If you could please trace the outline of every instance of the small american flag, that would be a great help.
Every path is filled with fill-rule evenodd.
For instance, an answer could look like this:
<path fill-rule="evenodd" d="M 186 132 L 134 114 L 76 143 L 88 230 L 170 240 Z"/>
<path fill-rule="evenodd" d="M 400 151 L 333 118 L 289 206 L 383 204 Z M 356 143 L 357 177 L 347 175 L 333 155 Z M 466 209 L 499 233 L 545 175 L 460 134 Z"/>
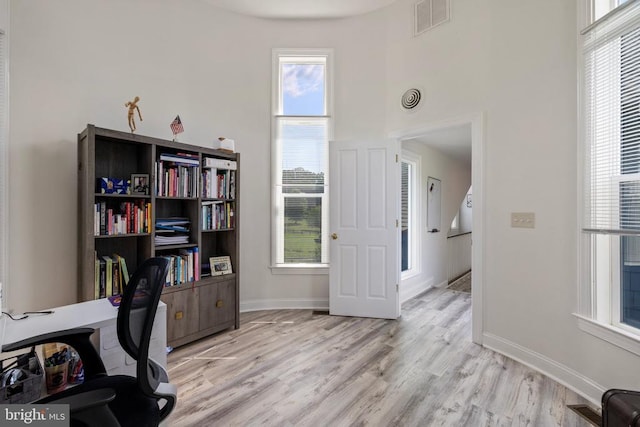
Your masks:
<path fill-rule="evenodd" d="M 184 129 L 180 118 L 178 114 L 176 117 L 170 125 L 170 127 L 174 135 L 184 132 Z"/>

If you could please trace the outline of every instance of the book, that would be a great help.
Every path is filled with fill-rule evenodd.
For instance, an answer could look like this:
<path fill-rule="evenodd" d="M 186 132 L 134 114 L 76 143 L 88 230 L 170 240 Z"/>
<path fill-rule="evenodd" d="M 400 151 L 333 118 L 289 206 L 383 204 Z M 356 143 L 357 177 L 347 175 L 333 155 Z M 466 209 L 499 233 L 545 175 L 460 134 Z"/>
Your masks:
<path fill-rule="evenodd" d="M 193 250 L 193 257 L 194 275 L 195 281 L 199 281 L 200 279 L 200 271 L 199 256 L 199 252 L 198 247 L 194 247 Z"/>
<path fill-rule="evenodd" d="M 100 280 L 98 298 L 105 298 L 106 296 L 106 263 L 104 259 L 99 259 L 98 263 L 99 261 Z"/>
<path fill-rule="evenodd" d="M 112 267 L 113 262 L 110 257 L 106 255 L 102 257 L 105 263 L 105 296 L 107 297 L 113 295 L 112 291 L 113 275 L 113 265 Z"/>
<path fill-rule="evenodd" d="M 113 254 L 115 255 L 113 256 L 117 258 L 120 265 L 121 281 L 121 291 L 124 291 L 124 287 L 129 283 L 129 276 L 128 269 L 127 267 L 125 258 L 117 254 Z"/>
<path fill-rule="evenodd" d="M 120 276 L 120 271 L 118 259 L 114 257 L 110 257 L 112 261 L 112 288 L 111 295 L 117 295 L 121 293 Z"/>
<path fill-rule="evenodd" d="M 196 166 L 200 166 L 199 160 L 190 156 L 166 153 L 160 153 L 160 160 L 163 161 L 172 162 L 178 164 L 182 164 Z"/>
<path fill-rule="evenodd" d="M 203 159 L 203 168 L 214 168 L 232 170 L 237 170 L 237 162 L 235 161 L 224 159 L 207 157 Z"/>
<path fill-rule="evenodd" d="M 97 256 L 97 251 L 94 251 L 95 278 L 94 291 L 94 299 L 99 299 L 100 297 L 100 262 Z"/>

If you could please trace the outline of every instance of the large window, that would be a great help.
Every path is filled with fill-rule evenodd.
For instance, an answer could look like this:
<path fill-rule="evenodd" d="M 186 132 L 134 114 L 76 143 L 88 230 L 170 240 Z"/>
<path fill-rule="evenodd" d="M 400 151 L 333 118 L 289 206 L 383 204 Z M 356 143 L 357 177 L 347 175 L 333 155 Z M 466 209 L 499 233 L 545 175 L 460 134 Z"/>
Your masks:
<path fill-rule="evenodd" d="M 323 267 L 328 263 L 328 142 L 331 136 L 331 50 L 298 49 L 294 50 L 275 49 L 273 53 L 273 204 L 273 267 Z"/>
<path fill-rule="evenodd" d="M 597 323 L 621 331 L 627 336 L 640 338 L 640 2 L 626 4 L 609 2 L 618 8 L 584 30 L 583 60 L 582 127 L 581 138 L 583 157 L 583 189 L 584 197 L 582 233 L 582 265 L 580 314 Z"/>

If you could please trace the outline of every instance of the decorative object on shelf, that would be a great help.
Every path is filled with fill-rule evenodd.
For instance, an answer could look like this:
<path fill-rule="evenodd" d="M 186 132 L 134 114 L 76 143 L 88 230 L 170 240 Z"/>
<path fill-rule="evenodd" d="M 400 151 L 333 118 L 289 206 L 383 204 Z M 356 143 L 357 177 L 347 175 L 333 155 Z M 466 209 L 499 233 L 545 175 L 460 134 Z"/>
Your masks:
<path fill-rule="evenodd" d="M 128 194 L 130 182 L 120 179 L 105 177 L 101 177 L 98 181 L 98 192 L 104 194 Z"/>
<path fill-rule="evenodd" d="M 470 194 L 468 194 L 466 198 L 466 205 L 468 208 L 472 208 L 472 195 Z"/>
<path fill-rule="evenodd" d="M 131 193 L 134 194 L 149 195 L 149 174 L 131 174 Z"/>
<path fill-rule="evenodd" d="M 136 130 L 136 127 L 134 117 L 134 113 L 137 109 L 140 121 L 143 121 L 140 110 L 137 104 L 140 100 L 140 99 L 137 95 L 133 101 L 126 102 L 124 107 L 128 107 L 128 123 L 132 133 Z"/>
<path fill-rule="evenodd" d="M 232 139 L 227 138 L 223 137 L 219 137 L 215 147 L 213 148 L 216 148 L 222 151 L 230 153 L 234 153 L 235 151 L 235 141 Z"/>
<path fill-rule="evenodd" d="M 171 122 L 170 127 L 172 131 L 173 135 L 173 141 L 176 141 L 177 135 L 185 131 L 180 118 L 178 114 L 175 119 Z"/>
<path fill-rule="evenodd" d="M 232 274 L 232 270 L 231 261 L 229 256 L 219 256 L 217 257 L 210 257 L 210 261 L 211 271 L 212 276 L 223 275 L 228 274 Z"/>

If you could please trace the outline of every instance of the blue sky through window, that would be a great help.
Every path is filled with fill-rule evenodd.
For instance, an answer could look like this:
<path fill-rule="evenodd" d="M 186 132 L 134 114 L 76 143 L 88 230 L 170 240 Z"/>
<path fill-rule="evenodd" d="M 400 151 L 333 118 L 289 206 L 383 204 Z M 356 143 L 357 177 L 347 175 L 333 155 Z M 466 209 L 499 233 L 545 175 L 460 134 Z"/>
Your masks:
<path fill-rule="evenodd" d="M 282 110 L 284 115 L 325 115 L 325 101 L 324 97 L 325 91 L 325 64 L 314 64 L 282 63 L 282 98 L 283 106 Z"/>

